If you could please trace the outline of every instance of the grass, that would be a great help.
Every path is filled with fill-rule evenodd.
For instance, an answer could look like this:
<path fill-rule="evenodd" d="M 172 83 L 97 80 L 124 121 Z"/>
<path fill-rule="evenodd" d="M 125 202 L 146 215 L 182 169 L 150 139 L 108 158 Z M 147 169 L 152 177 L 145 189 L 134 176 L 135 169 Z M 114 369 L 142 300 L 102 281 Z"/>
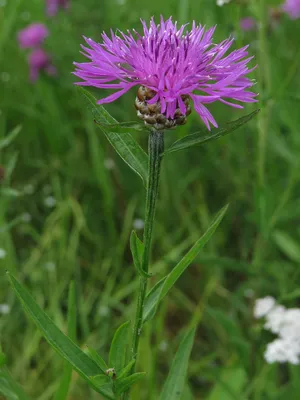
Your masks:
<path fill-rule="evenodd" d="M 0 139 L 19 125 L 23 126 L 16 139 L 0 153 L 0 164 L 5 167 L 8 178 L 0 186 L 0 245 L 8 255 L 1 261 L 0 303 L 10 303 L 11 313 L 1 317 L 1 344 L 8 360 L 7 364 L 12 375 L 34 400 L 51 400 L 58 389 L 64 363 L 47 344 L 24 314 L 5 277 L 6 268 L 23 281 L 39 303 L 63 330 L 67 329 L 67 292 L 70 281 L 74 279 L 79 294 L 77 300 L 78 319 L 77 338 L 80 346 L 90 345 L 106 356 L 114 329 L 133 316 L 137 277 L 129 250 L 129 238 L 135 219 L 143 217 L 144 189 L 140 181 L 118 157 L 95 125 L 73 85 L 72 62 L 80 59 L 79 50 L 82 34 L 98 39 L 102 31 L 111 28 L 139 28 L 139 18 L 172 14 L 181 23 L 194 19 L 209 26 L 217 23 L 216 37 L 219 41 L 233 32 L 239 47 L 247 42 L 259 65 L 255 73 L 261 108 L 258 118 L 238 131 L 207 146 L 170 154 L 164 161 L 154 240 L 152 285 L 172 268 L 184 253 L 203 233 L 216 212 L 229 201 L 230 209 L 217 232 L 191 267 L 171 291 L 151 326 L 147 326 L 142 339 L 139 370 L 148 372 L 146 379 L 133 390 L 133 400 L 157 400 L 184 329 L 194 321 L 199 321 L 189 369 L 189 378 L 184 399 L 233 400 L 298 399 L 299 367 L 266 365 L 262 354 L 270 338 L 252 316 L 254 298 L 271 295 L 289 307 L 299 306 L 300 218 L 300 185 L 299 166 L 300 152 L 299 75 L 300 55 L 298 43 L 300 23 L 283 16 L 270 24 L 268 8 L 277 3 L 264 0 L 236 2 L 221 8 L 212 0 L 153 1 L 146 3 L 134 1 L 73 1 L 69 12 L 47 21 L 51 33 L 46 46 L 53 56 L 60 75 L 55 79 L 43 77 L 34 85 L 29 83 L 25 54 L 17 48 L 16 32 L 31 21 L 46 21 L 41 0 L 17 0 L 0 7 Z M 122 122 L 135 120 L 133 101 L 135 94 L 131 92 L 107 108 L 114 117 Z M 73 373 L 70 399 L 100 399 L 77 375 Z M 166 133 L 167 144 L 200 128 L 201 122 L 194 112 L 185 127 Z M 224 105 L 211 107 L 219 122 L 233 120 L 254 109 L 247 106 L 245 111 L 236 111 Z M 240 31 L 238 24 L 240 17 L 253 15 L 260 22 L 258 31 L 246 33 Z M 46 207 L 45 200 L 50 195 L 56 199 L 55 208 Z M 146 149 L 147 137 L 143 133 L 134 135 Z M 112 170 L 105 168 L 106 159 L 112 159 L 115 166 Z"/>

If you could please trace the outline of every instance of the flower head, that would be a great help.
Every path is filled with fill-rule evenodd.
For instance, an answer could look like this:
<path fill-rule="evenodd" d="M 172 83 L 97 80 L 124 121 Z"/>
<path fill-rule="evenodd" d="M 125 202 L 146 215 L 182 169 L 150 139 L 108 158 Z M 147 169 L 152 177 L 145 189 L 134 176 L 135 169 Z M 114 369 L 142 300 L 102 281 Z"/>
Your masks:
<path fill-rule="evenodd" d="M 33 23 L 28 26 L 22 30 L 18 33 L 18 38 L 19 46 L 22 48 L 35 48 L 40 46 L 49 34 L 47 27 L 44 24 L 40 23 Z"/>
<path fill-rule="evenodd" d="M 276 303 L 274 298 L 270 296 L 267 296 L 267 297 L 259 299 L 256 300 L 254 308 L 254 317 L 256 318 L 260 318 L 266 316 L 271 310 L 275 305 Z"/>
<path fill-rule="evenodd" d="M 278 305 L 272 297 L 265 297 L 267 298 L 258 299 L 255 304 L 254 315 L 257 318 L 265 317 L 266 321 L 264 328 L 279 336 L 278 338 L 268 344 L 264 354 L 265 360 L 269 363 L 279 362 L 282 363 L 287 362 L 293 364 L 300 364 L 300 309 L 296 308 L 287 309 L 281 305 Z"/>
<path fill-rule="evenodd" d="M 166 21 L 161 17 L 160 24 L 156 25 L 153 18 L 148 29 L 146 22 L 142 21 L 143 29 L 142 35 L 134 31 L 126 34 L 121 32 L 115 33 L 111 32 L 111 39 L 104 32 L 102 35 L 103 43 L 97 43 L 91 39 L 84 38 L 88 46 L 82 46 L 85 55 L 90 61 L 85 63 L 75 63 L 76 69 L 74 74 L 82 80 L 79 85 L 108 89 L 116 89 L 115 93 L 99 100 L 98 104 L 113 102 L 135 86 L 140 86 L 136 103 L 138 110 L 138 115 L 148 123 L 159 125 L 159 117 L 164 126 L 185 122 L 185 116 L 190 113 L 189 101 L 193 100 L 195 109 L 210 130 L 210 123 L 217 128 L 217 123 L 204 104 L 220 101 L 237 108 L 242 108 L 242 105 L 231 102 L 254 102 L 256 95 L 248 90 L 254 83 L 247 77 L 249 71 L 248 64 L 252 57 L 248 57 L 247 46 L 225 55 L 233 44 L 233 39 L 229 38 L 218 44 L 214 44 L 212 38 L 216 27 L 206 29 L 194 22 L 190 31 L 186 30 L 186 25 L 179 27 L 170 18 Z"/>
<path fill-rule="evenodd" d="M 30 70 L 30 79 L 33 83 L 34 82 L 38 79 L 40 71 L 45 71 L 48 75 L 52 76 L 56 74 L 56 69 L 53 65 L 50 56 L 44 50 L 39 48 L 40 49 L 35 49 L 29 54 L 28 61 L 29 66 Z"/>
<path fill-rule="evenodd" d="M 268 344 L 264 356 L 267 363 L 272 363 L 276 362 L 283 363 L 287 362 L 296 365 L 300 363 L 300 342 L 295 340 L 285 339 L 279 339 L 275 340 Z"/>
<path fill-rule="evenodd" d="M 51 17 L 56 15 L 58 12 L 60 8 L 62 8 L 67 9 L 69 5 L 69 0 L 46 0 L 46 9 L 47 15 Z"/>
<path fill-rule="evenodd" d="M 254 30 L 256 27 L 256 22 L 254 18 L 250 17 L 245 17 L 240 20 L 240 26 L 242 30 L 246 32 L 249 31 Z"/>
<path fill-rule="evenodd" d="M 286 0 L 282 7 L 283 11 L 287 13 L 291 19 L 296 19 L 300 18 L 300 0 Z"/>

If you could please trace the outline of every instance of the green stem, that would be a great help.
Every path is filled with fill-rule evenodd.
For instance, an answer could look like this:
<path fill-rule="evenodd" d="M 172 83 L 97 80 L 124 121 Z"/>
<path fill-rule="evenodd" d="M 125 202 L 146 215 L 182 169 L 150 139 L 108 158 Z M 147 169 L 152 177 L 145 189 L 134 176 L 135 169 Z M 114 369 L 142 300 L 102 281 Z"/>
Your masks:
<path fill-rule="evenodd" d="M 164 136 L 163 132 L 157 131 L 152 131 L 149 136 L 148 148 L 149 152 L 148 179 L 146 201 L 144 237 L 143 236 L 144 250 L 142 262 L 142 267 L 144 271 L 148 272 L 149 268 L 149 261 L 151 253 L 152 234 L 155 216 L 156 204 L 158 194 L 160 169 L 164 147 Z M 135 320 L 132 342 L 132 357 L 136 360 L 138 352 L 139 343 L 143 322 L 143 310 L 147 287 L 147 278 L 141 276 L 140 281 Z M 129 399 L 129 393 L 124 397 Z M 135 367 L 134 365 L 132 372 L 134 371 Z"/>

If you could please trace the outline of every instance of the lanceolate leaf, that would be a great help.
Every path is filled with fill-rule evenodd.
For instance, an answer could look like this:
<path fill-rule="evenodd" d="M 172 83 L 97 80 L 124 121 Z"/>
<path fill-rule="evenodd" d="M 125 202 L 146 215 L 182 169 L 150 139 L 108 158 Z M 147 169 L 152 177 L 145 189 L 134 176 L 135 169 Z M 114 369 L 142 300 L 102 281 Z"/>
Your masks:
<path fill-rule="evenodd" d="M 89 357 L 94 360 L 99 367 L 100 367 L 103 372 L 104 374 L 108 368 L 109 368 L 105 362 L 102 358 L 97 352 L 97 351 L 91 348 L 92 347 L 87 347 L 86 353 Z"/>
<path fill-rule="evenodd" d="M 135 383 L 145 376 L 145 372 L 141 372 L 139 373 L 135 373 L 126 378 L 121 379 L 116 381 L 116 392 L 118 395 L 126 391 Z"/>
<path fill-rule="evenodd" d="M 148 173 L 148 156 L 128 131 L 130 130 L 123 128 L 120 133 L 113 129 L 107 127 L 110 125 L 116 125 L 117 121 L 106 111 L 104 107 L 96 104 L 96 100 L 92 94 L 82 88 L 78 88 L 85 99 L 87 104 L 93 115 L 95 121 L 99 126 L 111 144 L 123 160 L 142 178 L 144 185 L 146 185 Z"/>
<path fill-rule="evenodd" d="M 182 393 L 184 389 L 190 355 L 194 341 L 195 331 L 194 327 L 183 339 L 180 344 L 177 352 L 174 359 L 167 379 L 165 383 L 161 394 L 159 400 L 178 400 L 182 399 Z"/>
<path fill-rule="evenodd" d="M 153 275 L 147 273 L 147 272 L 142 269 L 142 260 L 144 249 L 144 245 L 137 236 L 136 232 L 132 231 L 130 238 L 130 244 L 131 252 L 133 257 L 134 265 L 139 273 L 141 275 L 145 277 L 149 278 Z"/>
<path fill-rule="evenodd" d="M 104 373 L 95 362 L 91 359 L 68 337 L 62 333 L 48 316 L 38 305 L 29 293 L 9 272 L 8 274 L 11 284 L 17 296 L 21 302 L 26 312 L 41 331 L 48 342 L 60 355 L 62 357 L 71 364 L 74 369 L 97 391 L 102 394 L 105 398 L 113 400 L 114 398 L 111 388 L 109 387 L 98 389 L 91 381 L 90 377 L 102 374 Z"/>
<path fill-rule="evenodd" d="M 116 332 L 112 341 L 110 349 L 109 358 L 109 368 L 114 368 L 116 372 L 117 376 L 120 371 L 125 367 L 126 363 L 126 355 L 128 343 L 128 339 L 130 326 L 130 322 L 128 321 L 119 327 Z"/>
<path fill-rule="evenodd" d="M 203 235 L 188 252 L 174 268 L 169 274 L 156 284 L 156 286 L 147 294 L 144 310 L 143 320 L 145 322 L 150 319 L 154 316 L 159 303 L 172 287 L 187 268 L 193 261 L 200 251 L 209 240 L 212 236 L 215 231 L 222 220 L 227 210 L 228 204 L 220 210 L 207 230 Z"/>
<path fill-rule="evenodd" d="M 160 296 L 164 282 L 165 282 L 167 277 L 165 277 L 158 282 L 157 282 L 155 286 L 148 292 L 145 303 L 144 308 L 143 317 L 143 321 L 145 322 L 153 318 L 155 314 L 160 300 Z"/>
<path fill-rule="evenodd" d="M 191 147 L 200 145 L 205 144 L 210 141 L 215 140 L 230 133 L 234 131 L 251 120 L 260 110 L 258 109 L 253 112 L 234 121 L 226 123 L 223 127 L 218 128 L 214 129 L 210 132 L 207 130 L 202 130 L 198 132 L 185 136 L 172 144 L 165 152 L 164 154 L 168 154 Z"/>

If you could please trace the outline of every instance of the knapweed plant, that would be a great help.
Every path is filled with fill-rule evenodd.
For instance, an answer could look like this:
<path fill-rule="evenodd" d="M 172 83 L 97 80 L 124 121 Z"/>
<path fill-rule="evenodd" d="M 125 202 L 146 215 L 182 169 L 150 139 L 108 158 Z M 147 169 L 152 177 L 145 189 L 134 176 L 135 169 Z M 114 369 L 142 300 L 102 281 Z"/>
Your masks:
<path fill-rule="evenodd" d="M 125 322 L 113 336 L 108 358 L 104 360 L 97 352 L 90 348 L 85 352 L 73 342 L 75 321 L 74 314 L 74 286 L 70 285 L 69 314 L 69 337 L 63 334 L 16 279 L 10 275 L 11 284 L 24 307 L 50 344 L 68 363 L 60 390 L 66 397 L 70 383 L 71 369 L 76 370 L 96 392 L 101 393 L 104 399 L 129 399 L 131 386 L 144 377 L 144 372 L 136 372 L 136 364 L 139 354 L 139 344 L 144 325 L 153 319 L 161 302 L 213 234 L 225 214 L 227 205 L 219 212 L 207 230 L 188 252 L 168 274 L 154 284 L 156 277 L 151 278 L 151 247 L 159 188 L 160 169 L 164 157 L 178 151 L 203 144 L 231 132 L 247 122 L 256 114 L 258 110 L 220 128 L 207 107 L 208 103 L 221 102 L 233 107 L 242 108 L 241 103 L 255 102 L 256 94 L 250 91 L 253 81 L 247 76 L 252 70 L 247 67 L 252 57 L 248 56 L 247 47 L 229 52 L 234 40 L 230 38 L 218 44 L 213 43 L 214 28 L 208 29 L 193 22 L 190 31 L 187 25 L 179 27 L 170 18 L 166 21 L 162 18 L 157 26 L 152 18 L 149 26 L 142 20 L 143 32 L 111 33 L 110 37 L 103 32 L 101 44 L 86 38 L 87 45 L 81 47 L 88 61 L 84 63 L 75 63 L 76 69 L 74 73 L 81 80 L 76 84 L 103 89 L 115 89 L 114 93 L 97 101 L 85 89 L 80 89 L 93 114 L 93 118 L 122 159 L 141 177 L 146 188 L 145 225 L 142 241 L 133 231 L 130 238 L 130 246 L 139 281 L 133 323 Z M 160 400 L 173 400 L 182 398 L 188 364 L 196 327 L 195 323 L 187 331 L 180 344 L 169 373 L 161 389 Z M 138 117 L 145 123 L 141 132 L 148 135 L 148 156 L 130 134 L 130 125 L 120 124 L 103 108 L 102 104 L 116 101 L 134 86 L 136 90 L 135 105 Z M 201 131 L 188 135 L 176 141 L 168 148 L 164 148 L 165 131 L 184 124 L 194 108 L 206 126 Z M 152 286 L 149 291 L 149 280 Z"/>

